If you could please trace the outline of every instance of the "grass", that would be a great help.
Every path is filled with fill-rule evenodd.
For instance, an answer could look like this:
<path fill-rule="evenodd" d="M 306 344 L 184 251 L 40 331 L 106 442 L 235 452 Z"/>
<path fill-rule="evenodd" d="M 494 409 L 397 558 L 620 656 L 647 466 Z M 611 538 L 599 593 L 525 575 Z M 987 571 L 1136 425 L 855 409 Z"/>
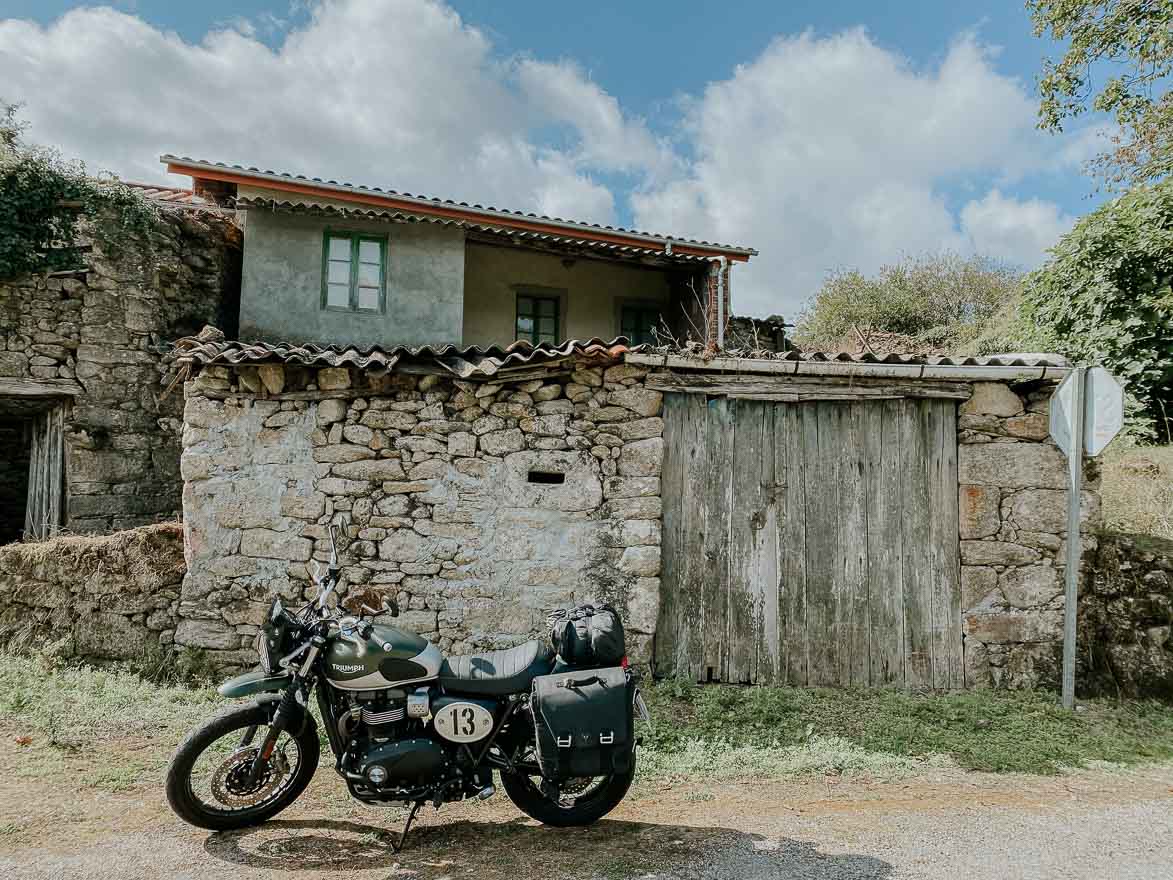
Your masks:
<path fill-rule="evenodd" d="M 888 690 L 836 690 L 688 685 L 667 681 L 644 690 L 655 723 L 644 731 L 645 753 L 657 775 L 739 775 L 793 776 L 821 772 L 893 777 L 954 764 L 968 770 L 1046 774 L 1097 763 L 1132 764 L 1173 759 L 1173 707 L 1153 702 L 1087 701 L 1079 713 L 1064 712 L 1052 694 L 978 691 L 958 694 L 920 695 Z"/>
<path fill-rule="evenodd" d="M 944 695 L 917 695 L 894 691 L 832 690 L 689 685 L 666 681 L 643 688 L 654 722 L 641 729 L 640 782 L 746 778 L 785 779 L 831 774 L 889 780 L 944 768 L 1052 774 L 1076 767 L 1146 763 L 1173 759 L 1173 707 L 1150 702 L 1088 701 L 1082 713 L 1064 713 L 1050 694 L 976 692 Z M 121 791 L 157 778 L 178 741 L 191 728 L 226 704 L 211 687 L 156 683 L 123 669 L 57 666 L 35 657 L 0 654 L 0 720 L 21 739 L 28 738 L 18 770 L 22 776 L 60 776 L 67 761 L 81 754 L 94 756 L 81 782 L 103 790 Z"/>
<path fill-rule="evenodd" d="M 1148 535 L 1173 541 L 1173 445 L 1159 446 L 1136 446 L 1117 443 L 1111 445 L 1102 458 L 1102 500 L 1104 526 L 1111 531 Z"/>

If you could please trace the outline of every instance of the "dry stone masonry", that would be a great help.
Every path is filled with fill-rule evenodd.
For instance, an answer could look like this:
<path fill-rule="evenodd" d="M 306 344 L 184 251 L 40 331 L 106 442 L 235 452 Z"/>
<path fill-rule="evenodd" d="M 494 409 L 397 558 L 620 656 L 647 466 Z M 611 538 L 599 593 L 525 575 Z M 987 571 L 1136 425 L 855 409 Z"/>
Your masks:
<path fill-rule="evenodd" d="M 659 604 L 662 430 L 662 395 L 643 386 L 644 367 L 582 360 L 554 375 L 517 381 L 465 381 L 434 375 L 377 375 L 343 367 L 313 369 L 281 364 L 235 367 L 207 366 L 187 385 L 182 464 L 188 570 L 180 597 L 175 643 L 218 652 L 226 662 L 247 653 L 272 596 L 298 602 L 310 596 L 310 566 L 328 559 L 328 524 L 342 523 L 342 599 L 378 607 L 383 597 L 395 597 L 403 613 L 395 623 L 425 635 L 450 654 L 502 647 L 544 635 L 544 616 L 552 607 L 588 599 L 613 602 L 624 616 L 634 657 L 646 658 Z"/>
<path fill-rule="evenodd" d="M 1087 591 L 1081 594 L 1079 621 L 1080 633 L 1078 681 L 1085 692 L 1107 696 L 1156 696 L 1167 700 L 1173 697 L 1173 541 L 1142 535 L 1106 534 L 1100 538 L 1094 574 Z"/>
<path fill-rule="evenodd" d="M 86 271 L 29 277 L 0 284 L 0 380 L 19 380 L 53 394 L 55 383 L 74 384 L 75 393 L 61 395 L 55 402 L 64 406 L 66 499 L 64 526 L 75 533 L 128 528 L 178 515 L 181 482 L 178 473 L 181 394 L 164 397 L 162 351 L 169 342 L 196 331 L 207 322 L 234 327 L 239 293 L 240 230 L 218 213 L 164 210 L 148 239 L 127 241 L 115 257 L 102 252 L 97 242 L 85 257 Z M 1 518 L 6 522 L 23 520 L 23 480 L 17 471 L 0 475 Z M 0 382 L 0 428 L 16 439 L 29 412 L 30 398 L 7 397 Z"/>
<path fill-rule="evenodd" d="M 170 645 L 177 621 L 180 587 L 185 569 L 181 528 L 172 522 L 99 537 L 68 536 L 35 543 L 16 543 L 0 547 L 0 569 L 4 590 L 4 602 L 0 609 L 0 642 L 23 648 L 31 647 L 94 660 L 138 660 L 153 650 Z"/>
<path fill-rule="evenodd" d="M 1003 383 L 975 382 L 973 396 L 959 408 L 959 494 L 963 623 L 967 685 L 1016 688 L 1057 684 L 1059 675 L 1063 627 L 1066 520 L 1066 458 L 1048 438 L 1048 401 L 1054 386 L 1023 389 L 1021 395 Z M 1081 501 L 1084 563 L 1092 561 L 1100 515 L 1098 481 L 1089 465 Z M 1086 570 L 1080 576 L 1086 590 Z"/>

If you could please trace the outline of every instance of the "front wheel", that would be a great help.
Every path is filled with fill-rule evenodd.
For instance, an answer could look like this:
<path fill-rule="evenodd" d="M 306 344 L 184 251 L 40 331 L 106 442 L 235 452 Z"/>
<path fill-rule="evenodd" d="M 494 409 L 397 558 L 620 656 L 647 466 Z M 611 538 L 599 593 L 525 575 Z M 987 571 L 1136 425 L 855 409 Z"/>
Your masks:
<path fill-rule="evenodd" d="M 615 808 L 627 794 L 636 773 L 634 754 L 628 771 L 604 776 L 569 779 L 561 783 L 556 790 L 546 786 L 544 791 L 542 778 L 520 773 L 514 774 L 502 772 L 501 779 L 507 795 L 518 808 L 531 817 L 545 824 L 558 827 L 582 826 L 592 824 Z"/>
<path fill-rule="evenodd" d="M 290 805 L 307 787 L 318 765 L 320 749 L 316 725 L 307 712 L 298 733 L 282 732 L 271 755 L 256 778 L 250 778 L 249 770 L 262 744 L 276 706 L 275 702 L 256 703 L 234 706 L 215 716 L 190 733 L 181 744 L 171 762 L 166 779 L 167 798 L 174 812 L 191 825 L 212 830 L 232 830 L 264 822 Z"/>

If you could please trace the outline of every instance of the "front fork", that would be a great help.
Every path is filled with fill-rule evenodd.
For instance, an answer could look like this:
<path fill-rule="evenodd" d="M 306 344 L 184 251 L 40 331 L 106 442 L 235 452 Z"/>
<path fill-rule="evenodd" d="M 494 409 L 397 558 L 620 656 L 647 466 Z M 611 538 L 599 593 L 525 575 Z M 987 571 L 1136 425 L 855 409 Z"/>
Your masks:
<path fill-rule="evenodd" d="M 279 738 L 283 732 L 293 729 L 299 722 L 304 723 L 304 713 L 309 710 L 303 708 L 305 683 L 311 680 L 311 673 L 315 662 L 326 641 L 321 635 L 315 635 L 311 640 L 310 647 L 302 663 L 284 692 L 260 748 L 249 769 L 248 778 L 249 784 L 254 783 L 270 760 Z"/>

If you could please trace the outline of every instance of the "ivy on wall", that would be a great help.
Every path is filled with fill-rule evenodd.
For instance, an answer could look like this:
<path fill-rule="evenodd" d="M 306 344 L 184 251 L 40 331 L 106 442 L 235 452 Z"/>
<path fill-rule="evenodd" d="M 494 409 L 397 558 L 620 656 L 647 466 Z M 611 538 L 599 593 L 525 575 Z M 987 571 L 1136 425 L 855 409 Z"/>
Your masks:
<path fill-rule="evenodd" d="M 116 255 L 131 239 L 146 235 L 158 218 L 157 209 L 132 189 L 112 179 L 98 179 L 86 174 L 83 164 L 65 160 L 55 151 L 22 143 L 23 126 L 17 118 L 17 107 L 0 102 L 0 280 L 9 280 L 34 273 L 80 268 L 83 264 L 78 247 L 87 232 L 106 254 Z M 102 215 L 102 221 L 85 230 L 85 219 Z"/>

